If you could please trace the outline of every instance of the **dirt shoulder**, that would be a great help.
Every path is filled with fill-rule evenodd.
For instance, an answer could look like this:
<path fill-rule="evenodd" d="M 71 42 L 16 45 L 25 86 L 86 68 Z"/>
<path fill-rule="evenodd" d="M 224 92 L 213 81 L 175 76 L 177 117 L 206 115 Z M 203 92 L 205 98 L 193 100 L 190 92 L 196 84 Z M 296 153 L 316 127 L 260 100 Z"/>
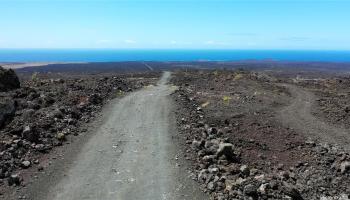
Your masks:
<path fill-rule="evenodd" d="M 282 80 L 262 72 L 242 71 L 219 71 L 196 70 L 187 72 L 181 71 L 177 72 L 173 82 L 180 89 L 172 96 L 182 108 L 177 113 L 178 126 L 183 139 L 183 144 L 188 148 L 185 156 L 193 162 L 193 170 L 197 175 L 197 179 L 202 185 L 204 190 L 211 194 L 214 199 L 243 199 L 247 198 L 258 199 L 311 199 L 348 197 L 350 193 L 349 183 L 349 154 L 331 144 L 323 144 L 310 140 L 299 130 L 290 128 L 278 120 L 279 113 L 290 106 L 294 99 L 293 92 L 280 85 Z M 220 153 L 225 146 L 225 157 Z"/>

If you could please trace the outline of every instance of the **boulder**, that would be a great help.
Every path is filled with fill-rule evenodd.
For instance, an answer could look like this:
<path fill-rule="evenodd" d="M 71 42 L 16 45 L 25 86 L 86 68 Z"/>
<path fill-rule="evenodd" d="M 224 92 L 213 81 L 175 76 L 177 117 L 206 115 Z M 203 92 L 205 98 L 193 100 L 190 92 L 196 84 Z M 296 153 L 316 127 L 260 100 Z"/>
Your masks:
<path fill-rule="evenodd" d="M 15 102 L 11 99 L 0 99 L 0 127 L 1 127 L 14 116 L 16 109 Z"/>
<path fill-rule="evenodd" d="M 0 92 L 4 92 L 19 88 L 20 86 L 20 82 L 15 72 L 11 69 L 4 69 L 4 68 L 0 66 Z"/>

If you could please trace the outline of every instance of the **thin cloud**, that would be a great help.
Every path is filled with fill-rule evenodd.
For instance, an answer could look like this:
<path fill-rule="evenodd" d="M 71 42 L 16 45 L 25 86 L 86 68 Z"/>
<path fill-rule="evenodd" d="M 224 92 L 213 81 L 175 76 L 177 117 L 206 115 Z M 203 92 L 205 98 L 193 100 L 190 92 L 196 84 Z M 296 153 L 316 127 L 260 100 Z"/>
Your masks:
<path fill-rule="evenodd" d="M 211 40 L 203 42 L 208 45 L 212 45 L 216 44 L 216 42 Z"/>
<path fill-rule="evenodd" d="M 171 39 L 170 44 L 175 45 L 191 45 L 194 43 L 190 42 L 186 42 L 180 41 L 172 40 Z"/>
<path fill-rule="evenodd" d="M 110 43 L 113 41 L 105 39 L 102 39 L 95 42 L 98 44 L 105 44 Z"/>
<path fill-rule="evenodd" d="M 244 32 L 238 32 L 236 33 L 229 33 L 228 35 L 232 36 L 247 37 L 257 36 L 259 34 L 254 33 Z"/>
<path fill-rule="evenodd" d="M 133 44 L 137 43 L 137 42 L 133 40 L 128 39 L 124 41 L 125 43 L 129 44 Z"/>
<path fill-rule="evenodd" d="M 219 42 L 211 40 L 207 41 L 205 41 L 204 44 L 209 45 L 214 45 L 223 46 L 227 46 L 231 45 L 231 44 L 223 42 Z"/>
<path fill-rule="evenodd" d="M 301 42 L 312 39 L 308 37 L 302 37 L 293 36 L 289 37 L 283 37 L 279 39 L 285 41 L 297 42 Z"/>

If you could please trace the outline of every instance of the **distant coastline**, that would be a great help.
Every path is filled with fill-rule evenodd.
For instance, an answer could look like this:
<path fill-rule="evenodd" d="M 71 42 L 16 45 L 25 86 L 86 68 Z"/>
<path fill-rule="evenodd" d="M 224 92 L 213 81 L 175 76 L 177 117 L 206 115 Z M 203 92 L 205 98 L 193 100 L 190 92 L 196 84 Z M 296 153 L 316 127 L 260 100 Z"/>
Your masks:
<path fill-rule="evenodd" d="M 329 50 L 325 51 L 317 50 L 146 50 L 148 49 L 142 50 L 130 49 L 126 50 L 106 49 L 30 49 L 0 49 L 0 63 L 46 63 L 50 64 L 55 63 L 70 63 L 93 62 L 107 62 L 130 61 L 245 61 L 249 60 L 256 61 L 271 61 L 322 62 L 350 62 L 350 51 L 343 51 Z"/>
<path fill-rule="evenodd" d="M 19 62 L 9 62 L 1 63 L 0 61 L 0 66 L 1 66 L 8 69 L 19 69 L 27 67 L 38 67 L 50 65 L 55 64 L 81 64 L 86 62 L 27 62 L 23 63 Z"/>

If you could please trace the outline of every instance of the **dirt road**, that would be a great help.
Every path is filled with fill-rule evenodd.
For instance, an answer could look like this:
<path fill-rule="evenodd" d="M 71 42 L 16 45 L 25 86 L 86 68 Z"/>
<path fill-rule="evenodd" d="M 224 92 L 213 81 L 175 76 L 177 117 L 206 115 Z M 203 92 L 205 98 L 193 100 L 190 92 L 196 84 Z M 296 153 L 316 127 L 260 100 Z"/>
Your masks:
<path fill-rule="evenodd" d="M 322 142 L 337 144 L 350 151 L 350 131 L 343 128 L 328 124 L 320 119 L 316 118 L 311 112 L 311 109 L 315 102 L 315 97 L 312 93 L 293 85 L 286 84 L 282 86 L 287 87 L 293 96 L 293 100 L 291 104 L 283 109 L 279 114 L 279 118 L 285 125 L 303 133 L 307 137 L 313 138 L 318 140 Z"/>
<path fill-rule="evenodd" d="M 106 120 L 83 146 L 72 165 L 61 179 L 53 186 L 48 185 L 50 188 L 43 199 L 58 200 L 100 199 L 107 200 L 111 199 L 124 200 L 150 200 L 207 199 L 206 195 L 200 191 L 195 182 L 189 178 L 189 174 L 177 156 L 178 151 L 172 137 L 175 125 L 171 113 L 171 101 L 168 96 L 171 92 L 171 87 L 166 84 L 170 76 L 170 72 L 165 72 L 157 86 L 149 87 L 129 95 L 119 100 L 115 100 Z"/>

